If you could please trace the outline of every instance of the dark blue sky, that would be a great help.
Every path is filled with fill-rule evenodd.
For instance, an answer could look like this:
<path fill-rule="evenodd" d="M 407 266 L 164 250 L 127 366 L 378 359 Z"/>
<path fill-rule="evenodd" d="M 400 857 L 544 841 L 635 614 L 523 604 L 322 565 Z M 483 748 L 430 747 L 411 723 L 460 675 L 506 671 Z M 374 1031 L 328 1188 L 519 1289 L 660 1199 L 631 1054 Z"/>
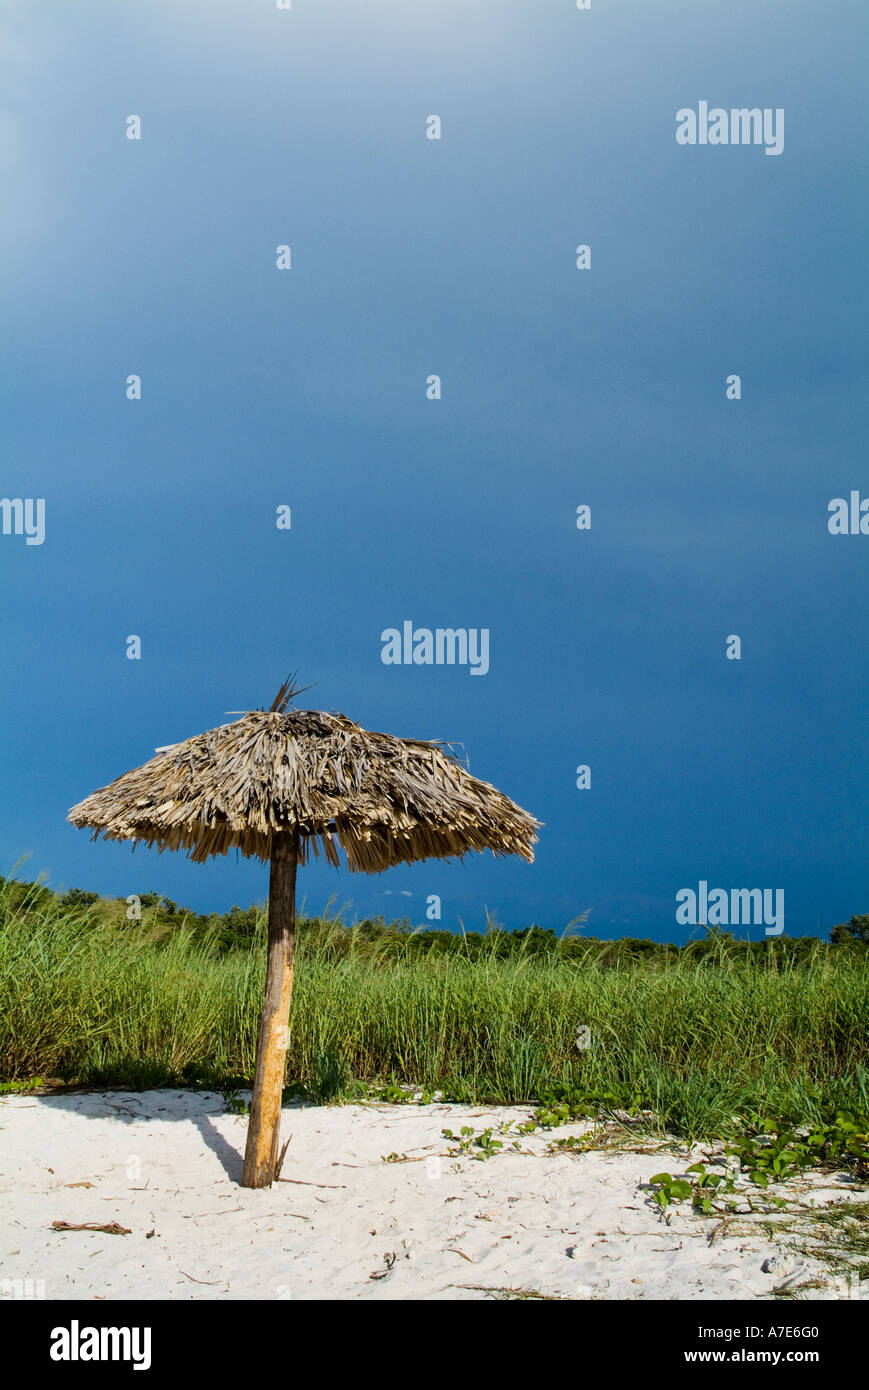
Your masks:
<path fill-rule="evenodd" d="M 203 911 L 265 896 L 267 869 L 234 857 L 195 867 L 185 857 L 94 843 L 64 822 L 68 806 L 169 744 L 270 700 L 289 669 L 316 686 L 301 702 L 342 712 L 377 730 L 463 742 L 472 768 L 545 821 L 535 865 L 486 857 L 400 869 L 374 879 L 310 866 L 298 885 L 310 911 L 334 895 L 354 913 L 423 916 L 426 895 L 441 894 L 444 926 L 481 927 L 487 905 L 506 924 L 558 927 L 590 908 L 589 932 L 683 939 L 674 896 L 684 886 L 783 888 L 787 933 L 814 932 L 867 909 L 867 536 L 830 536 L 827 502 L 869 486 L 866 458 L 867 8 L 860 1 L 702 4 L 598 0 L 584 13 L 567 1 L 295 3 L 108 3 L 8 5 L 2 123 L 2 495 L 46 499 L 45 543 L 2 534 L 3 873 L 27 852 L 23 873 L 118 895 L 155 889 Z M 459 667 L 383 665 L 380 632 L 408 618 L 416 625 L 489 628 L 492 666 L 484 678 Z M 785 149 L 677 145 L 675 112 L 699 104 L 784 109 Z M 741 374 L 743 399 L 725 400 L 727 374 Z M 276 270 L 275 247 L 292 246 L 293 270 Z M 142 401 L 124 398 L 128 374 L 142 376 Z M 426 400 L 428 374 L 442 375 L 443 400 Z M 725 660 L 727 635 L 741 635 L 742 661 Z M 577 244 L 592 246 L 592 270 L 575 269 Z M 578 504 L 592 506 L 592 530 L 575 529 Z M 142 660 L 126 659 L 125 637 L 142 636 Z M 127 115 L 142 117 L 142 141 L 125 138 Z M 280 503 L 292 506 L 292 531 L 274 527 Z M 591 765 L 591 790 L 576 790 L 576 765 Z M 429 114 L 442 118 L 443 139 L 424 138 Z"/>

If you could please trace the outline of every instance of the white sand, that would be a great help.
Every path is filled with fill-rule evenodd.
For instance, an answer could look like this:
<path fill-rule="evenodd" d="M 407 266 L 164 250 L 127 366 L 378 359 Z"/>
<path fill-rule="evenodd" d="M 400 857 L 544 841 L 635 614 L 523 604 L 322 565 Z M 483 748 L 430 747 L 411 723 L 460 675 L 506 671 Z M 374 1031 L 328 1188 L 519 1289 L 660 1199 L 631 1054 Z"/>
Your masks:
<path fill-rule="evenodd" d="M 440 1130 L 470 1125 L 476 1131 L 529 1118 L 525 1110 L 442 1105 L 291 1106 L 284 1110 L 283 1137 L 291 1139 L 280 1182 L 262 1192 L 239 1187 L 247 1119 L 226 1113 L 223 1097 L 214 1093 L 156 1091 L 7 1096 L 0 1101 L 0 1281 L 32 1280 L 46 1298 L 239 1299 L 477 1299 L 498 1296 L 485 1290 L 516 1290 L 570 1298 L 627 1299 L 767 1298 L 788 1283 L 804 1297 L 843 1298 L 849 1287 L 822 1263 L 789 1252 L 785 1234 L 777 1246 L 761 1227 L 768 1217 L 704 1218 L 680 1203 L 667 1225 L 641 1185 L 661 1169 L 678 1175 L 705 1152 L 639 1152 L 655 1145 L 635 1139 L 631 1149 L 601 1148 L 576 1155 L 545 1153 L 551 1140 L 589 1131 L 580 1123 L 520 1140 L 527 1154 L 506 1149 L 484 1162 L 452 1158 Z M 790 1205 L 847 1201 L 857 1195 L 844 1179 L 827 1177 L 784 1190 Z M 52 1221 L 117 1223 L 132 1230 L 130 1235 L 52 1230 Z M 382 1162 L 392 1152 L 419 1162 Z M 0 1283 L 6 1298 L 22 1285 Z M 769 1258 L 778 1260 L 773 1273 L 761 1270 Z"/>

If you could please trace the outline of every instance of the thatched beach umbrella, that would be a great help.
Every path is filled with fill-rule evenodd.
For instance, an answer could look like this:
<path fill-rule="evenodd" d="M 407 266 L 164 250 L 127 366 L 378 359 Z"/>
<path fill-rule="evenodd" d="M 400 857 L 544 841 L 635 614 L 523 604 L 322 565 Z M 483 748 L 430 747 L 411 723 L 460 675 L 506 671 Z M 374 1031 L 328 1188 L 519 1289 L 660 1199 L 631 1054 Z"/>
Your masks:
<path fill-rule="evenodd" d="M 267 972 L 242 1182 L 245 1187 L 270 1187 L 279 1159 L 280 1117 L 293 978 L 296 868 L 313 852 L 337 867 L 339 844 L 352 871 L 379 872 L 403 862 L 460 856 L 471 850 L 491 849 L 496 855 L 517 854 L 531 862 L 539 822 L 494 787 L 471 776 L 442 744 L 369 732 L 341 714 L 287 708 L 298 691 L 285 682 L 269 711 L 259 710 L 177 744 L 158 749 L 157 756 L 86 798 L 70 810 L 68 820 L 108 839 L 131 840 L 164 849 L 186 849 L 197 863 L 235 848 L 245 856 L 270 861 Z"/>

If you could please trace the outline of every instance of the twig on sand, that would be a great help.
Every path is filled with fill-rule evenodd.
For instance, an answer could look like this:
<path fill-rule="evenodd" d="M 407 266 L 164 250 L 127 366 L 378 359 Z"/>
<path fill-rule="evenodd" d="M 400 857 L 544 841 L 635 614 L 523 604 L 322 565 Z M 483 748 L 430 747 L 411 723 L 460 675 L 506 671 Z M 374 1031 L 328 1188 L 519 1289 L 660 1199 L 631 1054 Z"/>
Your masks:
<path fill-rule="evenodd" d="M 118 1222 L 112 1222 L 107 1224 L 93 1223 L 74 1224 L 59 1220 L 54 1220 L 51 1227 L 56 1231 L 91 1231 L 109 1234 L 122 1235 L 131 1234 L 131 1229 L 122 1227 Z"/>
<path fill-rule="evenodd" d="M 187 1278 L 193 1282 L 204 1285 L 209 1285 L 213 1286 L 221 1283 L 225 1283 L 225 1280 L 209 1281 L 204 1281 L 189 1275 L 179 1267 L 179 1272 L 183 1274 Z"/>
<path fill-rule="evenodd" d="M 571 1301 L 562 1295 L 556 1294 L 546 1294 L 534 1290 L 501 1286 L 461 1285 L 451 1285 L 451 1287 L 487 1293 L 497 1298 L 507 1300 L 533 1300 L 556 1301 Z"/>
<path fill-rule="evenodd" d="M 274 1175 L 274 1180 L 279 1180 L 285 1156 L 292 1138 L 292 1133 L 282 1147 L 277 1161 L 275 1166 Z"/>
<path fill-rule="evenodd" d="M 207 1217 L 212 1217 L 227 1214 L 234 1214 L 246 1210 L 242 1206 L 232 1209 L 224 1209 L 214 1212 L 204 1213 L 182 1214 L 183 1219 L 197 1220 Z"/>
<path fill-rule="evenodd" d="M 328 1184 L 309 1182 L 305 1180 L 286 1178 L 278 1178 L 277 1180 L 282 1182 L 314 1186 L 320 1188 L 342 1188 L 346 1189 L 347 1185 L 343 1184 Z"/>
<path fill-rule="evenodd" d="M 368 1276 L 370 1280 L 379 1280 L 386 1277 L 390 1273 L 396 1262 L 396 1256 L 394 1252 L 385 1252 L 384 1257 L 385 1269 L 372 1272 Z"/>

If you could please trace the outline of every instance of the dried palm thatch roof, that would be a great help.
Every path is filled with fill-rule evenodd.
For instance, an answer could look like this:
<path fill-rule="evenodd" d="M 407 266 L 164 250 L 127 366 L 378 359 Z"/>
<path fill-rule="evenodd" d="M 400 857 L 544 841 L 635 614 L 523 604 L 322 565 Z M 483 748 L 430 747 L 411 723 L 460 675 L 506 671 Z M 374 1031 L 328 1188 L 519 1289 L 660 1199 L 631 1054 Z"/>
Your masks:
<path fill-rule="evenodd" d="M 441 742 L 412 740 L 367 731 L 342 714 L 290 709 L 280 692 L 271 711 L 258 711 L 156 752 L 157 756 L 72 807 L 67 819 L 108 839 L 131 840 L 164 849 L 187 849 L 195 862 L 236 848 L 246 857 L 270 858 L 271 833 L 299 829 L 299 862 L 307 861 L 310 848 L 337 866 L 339 844 L 352 871 L 378 872 L 396 864 L 434 857 L 444 858 L 484 849 L 532 860 L 538 821 L 494 787 L 470 775 Z"/>

